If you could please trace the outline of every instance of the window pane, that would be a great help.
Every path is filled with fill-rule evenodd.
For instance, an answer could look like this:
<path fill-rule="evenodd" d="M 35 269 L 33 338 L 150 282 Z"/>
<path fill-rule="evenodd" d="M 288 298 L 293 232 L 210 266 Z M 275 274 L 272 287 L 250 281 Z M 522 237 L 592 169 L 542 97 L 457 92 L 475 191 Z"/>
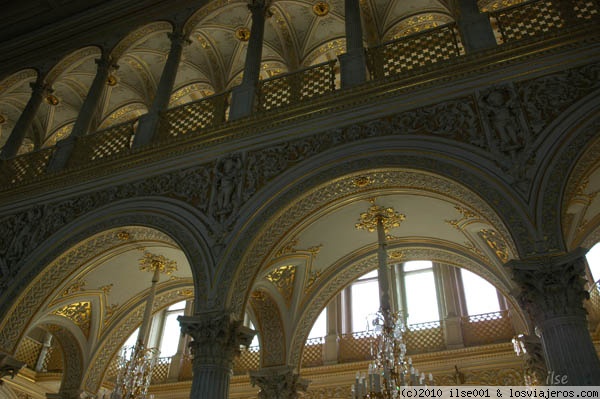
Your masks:
<path fill-rule="evenodd" d="M 379 293 L 377 280 L 355 283 L 351 286 L 352 326 L 352 332 L 367 331 L 367 317 L 372 314 L 376 313 L 379 309 Z"/>
<path fill-rule="evenodd" d="M 463 284 L 468 314 L 474 315 L 500 311 L 500 308 L 497 292 L 494 286 L 481 277 L 465 269 L 461 269 L 461 273 Z"/>
<path fill-rule="evenodd" d="M 430 261 L 412 261 L 404 263 L 404 272 L 408 272 L 425 269 L 432 268 L 432 262 Z"/>
<path fill-rule="evenodd" d="M 586 254 L 587 261 L 591 271 L 594 282 L 600 281 L 600 243 L 596 243 Z"/>
<path fill-rule="evenodd" d="M 170 311 L 179 310 L 183 310 L 185 307 L 186 303 L 185 299 L 184 301 L 181 301 L 170 306 L 169 306 L 167 310 Z"/>
<path fill-rule="evenodd" d="M 362 276 L 357 279 L 359 280 L 363 280 L 372 278 L 376 278 L 378 277 L 378 273 L 377 269 L 376 269 L 372 271 L 367 273 Z"/>
<path fill-rule="evenodd" d="M 133 332 L 123 345 L 123 347 L 132 347 L 136 345 L 137 339 L 139 332 L 139 328 Z"/>
<path fill-rule="evenodd" d="M 408 316 L 407 321 L 409 325 L 414 324 L 433 321 L 437 321 L 440 319 L 438 309 L 437 296 L 433 271 L 424 272 L 405 275 L 406 296 L 407 302 Z"/>
<path fill-rule="evenodd" d="M 161 340 L 160 353 L 160 357 L 170 357 L 174 355 L 177 351 L 181 330 L 177 317 L 184 314 L 182 312 L 168 314 L 165 320 L 162 339 Z"/>
<path fill-rule="evenodd" d="M 326 315 L 327 313 L 325 308 L 318 317 L 313 326 L 308 336 L 308 339 L 315 338 L 323 337 L 327 335 L 327 319 Z"/>

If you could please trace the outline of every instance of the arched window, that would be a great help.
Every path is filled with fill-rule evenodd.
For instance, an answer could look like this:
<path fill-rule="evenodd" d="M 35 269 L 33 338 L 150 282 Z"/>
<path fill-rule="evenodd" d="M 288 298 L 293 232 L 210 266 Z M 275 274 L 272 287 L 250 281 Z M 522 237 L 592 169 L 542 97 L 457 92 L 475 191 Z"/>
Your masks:
<path fill-rule="evenodd" d="M 162 333 L 160 339 L 159 348 L 161 357 L 171 357 L 177 353 L 181 332 L 181 328 L 177 318 L 183 315 L 187 301 L 181 301 L 170 306 L 165 310 L 162 328 Z"/>
<path fill-rule="evenodd" d="M 364 275 L 355 281 L 350 287 L 351 295 L 351 325 L 352 331 L 367 331 L 368 316 L 375 313 L 379 310 L 379 292 L 377 276 L 378 276 L 377 269 Z"/>
<path fill-rule="evenodd" d="M 465 269 L 461 269 L 461 275 L 467 311 L 468 315 L 473 315 L 496 312 L 500 311 L 501 309 L 497 291 L 495 287 L 483 278 Z"/>
<path fill-rule="evenodd" d="M 324 308 L 313 325 L 311 330 L 308 336 L 308 339 L 317 338 L 323 337 L 327 335 L 327 308 Z"/>
<path fill-rule="evenodd" d="M 400 307 L 406 311 L 408 325 L 434 321 L 438 321 L 440 318 L 435 280 L 432 261 L 412 261 L 403 264 L 401 270 L 404 281 L 403 285 L 405 290 L 405 305 Z"/>

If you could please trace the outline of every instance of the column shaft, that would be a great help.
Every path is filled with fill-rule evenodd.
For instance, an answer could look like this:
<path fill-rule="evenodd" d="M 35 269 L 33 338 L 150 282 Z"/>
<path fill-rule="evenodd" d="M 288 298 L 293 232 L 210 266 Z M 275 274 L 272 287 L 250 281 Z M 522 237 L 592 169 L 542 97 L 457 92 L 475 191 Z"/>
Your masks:
<path fill-rule="evenodd" d="M 547 256 L 518 261 L 512 261 L 507 264 L 513 271 L 513 277 L 522 287 L 518 298 L 522 306 L 533 320 L 540 335 L 545 356 L 548 375 L 547 385 L 597 385 L 600 381 L 600 362 L 593 345 L 586 321 L 586 313 L 582 301 L 589 297 L 585 288 L 585 250 L 579 249 L 565 255 L 548 254 Z"/>
<path fill-rule="evenodd" d="M 229 383 L 234 357 L 240 353 L 240 345 L 249 345 L 254 335 L 252 330 L 242 325 L 241 321 L 234 320 L 230 313 L 220 312 L 213 312 L 202 315 L 192 316 L 180 316 L 179 319 L 183 333 L 191 335 L 193 339 L 190 345 L 193 357 L 193 379 L 190 397 L 194 399 L 227 399 L 229 395 Z"/>
<path fill-rule="evenodd" d="M 358 0 L 345 0 L 345 22 L 346 44 L 346 53 L 339 56 L 341 73 L 341 84 L 344 89 L 350 87 L 366 82 L 366 59 L 363 44 L 363 37 L 360 8 L 360 4 Z"/>
<path fill-rule="evenodd" d="M 167 110 L 169 102 L 182 56 L 184 46 L 189 43 L 188 36 L 179 31 L 168 34 L 172 44 L 169 53 L 163 69 L 153 102 L 148 113 L 140 118 L 139 126 L 132 146 L 136 148 L 150 143 L 157 131 L 162 113 Z"/>
<path fill-rule="evenodd" d="M 22 113 L 16 123 L 7 141 L 4 146 L 0 155 L 0 159 L 8 159 L 16 156 L 26 136 L 27 132 L 31 127 L 32 123 L 43 100 L 44 96 L 52 92 L 51 88 L 44 80 L 44 76 L 40 75 L 35 82 L 30 84 L 32 91 L 31 96 Z"/>
<path fill-rule="evenodd" d="M 482 14 L 479 10 L 478 5 L 476 0 L 454 0 L 454 6 L 456 18 L 458 26 L 466 52 L 470 52 L 492 48 L 497 45 L 496 41 L 489 18 L 486 14 Z"/>
<path fill-rule="evenodd" d="M 253 112 L 257 86 L 259 79 L 263 44 L 265 19 L 268 6 L 268 0 L 255 0 L 248 6 L 252 14 L 252 23 L 250 36 L 247 49 L 243 77 L 242 84 L 236 87 L 232 91 L 232 102 L 230 112 L 229 119 L 233 120 L 248 116 Z"/>

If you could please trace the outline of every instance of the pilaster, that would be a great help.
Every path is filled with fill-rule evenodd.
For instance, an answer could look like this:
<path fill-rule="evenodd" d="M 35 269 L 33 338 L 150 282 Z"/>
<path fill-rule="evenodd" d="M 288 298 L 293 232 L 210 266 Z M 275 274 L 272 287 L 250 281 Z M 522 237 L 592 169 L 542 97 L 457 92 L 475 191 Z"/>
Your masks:
<path fill-rule="evenodd" d="M 248 346 L 251 342 L 254 335 L 254 331 L 242 325 L 242 321 L 235 320 L 229 312 L 212 312 L 200 315 L 178 317 L 183 333 L 190 335 L 194 339 L 190 344 L 193 360 L 192 366 L 193 378 L 190 396 L 193 399 L 198 398 L 227 399 L 229 395 L 229 386 L 234 357 L 240 353 L 240 345 Z"/>
<path fill-rule="evenodd" d="M 298 373 L 290 366 L 284 366 L 284 367 L 264 369 L 250 372 L 250 381 L 253 386 L 259 385 L 260 389 L 258 396 L 259 399 L 295 399 L 299 397 L 298 391 L 306 391 L 308 387 L 309 381 L 300 377 Z"/>
<path fill-rule="evenodd" d="M 600 380 L 600 363 L 588 330 L 583 300 L 589 298 L 585 288 L 585 250 L 579 249 L 568 254 L 555 256 L 551 255 L 518 261 L 512 261 L 507 264 L 513 271 L 513 279 L 522 287 L 517 299 L 534 322 L 542 343 L 548 374 L 553 378 L 546 385 L 597 385 Z"/>

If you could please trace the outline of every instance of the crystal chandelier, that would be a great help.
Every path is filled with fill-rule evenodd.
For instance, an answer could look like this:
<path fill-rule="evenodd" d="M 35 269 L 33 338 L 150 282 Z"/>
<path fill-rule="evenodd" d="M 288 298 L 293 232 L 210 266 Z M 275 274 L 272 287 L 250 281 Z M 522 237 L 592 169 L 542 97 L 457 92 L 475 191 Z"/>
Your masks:
<path fill-rule="evenodd" d="M 424 373 L 419 374 L 418 370 L 413 366 L 411 358 L 406 358 L 406 345 L 403 340 L 405 329 L 404 319 L 401 313 L 392 310 L 390 300 L 389 277 L 387 265 L 386 236 L 391 228 L 399 227 L 405 216 L 396 212 L 393 208 L 375 205 L 371 199 L 371 205 L 367 212 L 361 213 L 359 222 L 354 226 L 358 229 L 372 232 L 377 231 L 378 237 L 378 280 L 380 299 L 380 309 L 368 323 L 375 331 L 374 359 L 369 365 L 368 374 L 357 373 L 356 380 L 352 387 L 352 399 L 376 398 L 389 399 L 400 398 L 400 389 L 404 386 L 433 385 L 433 378 L 430 373 L 427 382 Z"/>
<path fill-rule="evenodd" d="M 147 348 L 150 324 L 156 291 L 161 272 L 169 274 L 177 270 L 176 263 L 167 259 L 163 256 L 145 252 L 144 257 L 139 260 L 140 270 L 153 272 L 152 283 L 145 306 L 143 320 L 139 330 L 136 344 L 131 347 L 124 347 L 118 359 L 118 372 L 114 389 L 111 395 L 111 399 L 145 399 L 151 382 L 153 370 L 158 360 L 159 352 L 158 348 Z"/>

